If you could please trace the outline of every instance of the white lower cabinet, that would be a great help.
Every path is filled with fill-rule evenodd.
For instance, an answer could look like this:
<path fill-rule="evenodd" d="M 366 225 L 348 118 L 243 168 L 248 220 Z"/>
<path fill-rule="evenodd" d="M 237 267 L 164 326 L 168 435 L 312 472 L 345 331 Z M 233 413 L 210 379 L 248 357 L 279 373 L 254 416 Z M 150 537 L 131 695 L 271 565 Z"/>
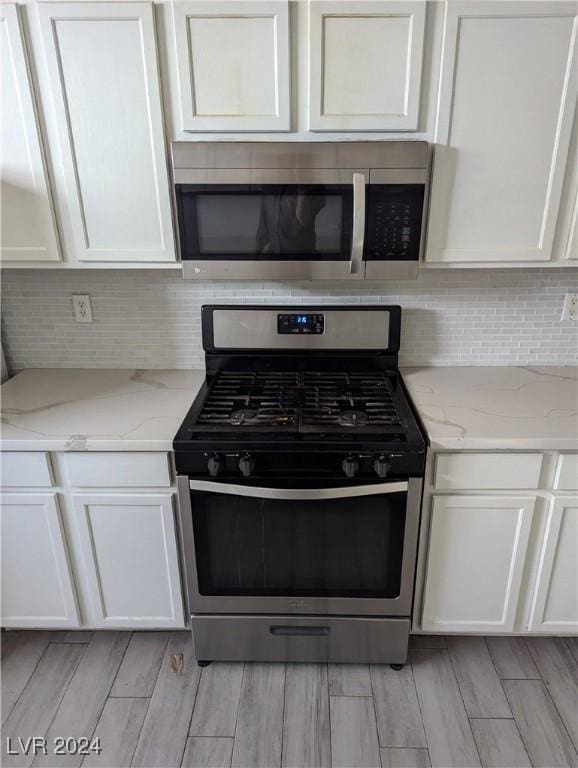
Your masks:
<path fill-rule="evenodd" d="M 1 585 L 2 627 L 79 627 L 80 622 L 73 580 L 68 557 L 63 524 L 57 492 L 39 493 L 15 493 L 3 494 L 0 500 L 1 526 Z"/>
<path fill-rule="evenodd" d="M 578 634 L 578 496 L 554 496 L 551 501 L 546 524 L 546 529 L 541 550 L 536 584 L 531 607 L 529 630 L 534 631 L 561 634 Z"/>
<path fill-rule="evenodd" d="M 183 606 L 179 573 L 172 493 L 160 494 L 106 494 L 73 494 L 75 521 L 79 531 L 81 543 L 81 556 L 89 586 L 89 599 L 98 625 L 105 627 L 183 627 Z"/>
<path fill-rule="evenodd" d="M 31 452 L 1 452 L 2 482 L 0 497 L 1 539 L 1 626 L 14 628 L 92 627 L 97 628 L 181 628 L 185 627 L 176 526 L 176 499 L 168 453 Z"/>
<path fill-rule="evenodd" d="M 513 632 L 522 577 L 536 500 L 534 496 L 488 495 L 478 496 L 456 495 L 433 497 L 423 605 L 422 629 L 437 632 Z"/>

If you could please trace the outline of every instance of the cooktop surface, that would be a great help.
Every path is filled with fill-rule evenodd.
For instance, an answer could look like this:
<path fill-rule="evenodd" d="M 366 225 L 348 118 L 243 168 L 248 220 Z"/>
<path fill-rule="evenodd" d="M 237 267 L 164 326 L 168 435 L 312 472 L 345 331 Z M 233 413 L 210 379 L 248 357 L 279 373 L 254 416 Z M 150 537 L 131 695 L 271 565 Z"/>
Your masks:
<path fill-rule="evenodd" d="M 246 372 L 222 371 L 215 376 L 192 426 L 193 432 L 266 431 L 328 432 L 341 431 L 383 432 L 384 428 L 403 429 L 403 422 L 397 408 L 393 388 L 387 374 L 381 371 L 354 372 L 346 371 L 312 371 L 250 371 Z"/>

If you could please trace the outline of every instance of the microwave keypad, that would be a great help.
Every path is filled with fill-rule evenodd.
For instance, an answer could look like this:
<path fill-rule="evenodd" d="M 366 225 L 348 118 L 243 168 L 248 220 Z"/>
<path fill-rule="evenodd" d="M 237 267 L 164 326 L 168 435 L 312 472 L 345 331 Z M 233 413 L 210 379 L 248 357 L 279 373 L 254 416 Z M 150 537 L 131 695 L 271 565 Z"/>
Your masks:
<path fill-rule="evenodd" d="M 376 215 L 374 238 L 374 249 L 380 251 L 383 256 L 401 255 L 407 258 L 411 240 L 411 221 L 410 214 L 411 210 L 409 204 L 393 204 L 389 205 L 378 204 L 375 209 Z"/>
<path fill-rule="evenodd" d="M 418 259 L 421 233 L 421 212 L 423 205 L 423 188 L 418 186 L 391 186 L 375 187 L 369 189 L 369 202 L 365 252 L 368 259 L 385 260 L 413 260 Z"/>

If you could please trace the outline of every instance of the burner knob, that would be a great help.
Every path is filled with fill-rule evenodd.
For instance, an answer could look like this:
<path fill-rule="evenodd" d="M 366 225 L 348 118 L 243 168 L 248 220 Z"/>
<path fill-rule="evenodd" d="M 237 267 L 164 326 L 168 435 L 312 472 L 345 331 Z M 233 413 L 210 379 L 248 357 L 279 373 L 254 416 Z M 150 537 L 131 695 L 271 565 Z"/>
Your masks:
<path fill-rule="evenodd" d="M 353 456 L 349 456 L 342 461 L 342 469 L 347 478 L 353 478 L 357 472 L 359 468 L 359 463 Z"/>
<path fill-rule="evenodd" d="M 239 469 L 244 477 L 249 477 L 252 473 L 255 468 L 255 461 L 248 453 L 239 459 Z"/>
<path fill-rule="evenodd" d="M 223 461 L 221 457 L 215 454 L 209 458 L 208 463 L 208 470 L 211 477 L 216 477 L 220 472 L 223 466 Z"/>
<path fill-rule="evenodd" d="M 391 467 L 390 463 L 386 461 L 386 457 L 382 455 L 374 461 L 373 466 L 374 470 L 378 477 L 382 479 L 386 478 L 388 474 Z"/>

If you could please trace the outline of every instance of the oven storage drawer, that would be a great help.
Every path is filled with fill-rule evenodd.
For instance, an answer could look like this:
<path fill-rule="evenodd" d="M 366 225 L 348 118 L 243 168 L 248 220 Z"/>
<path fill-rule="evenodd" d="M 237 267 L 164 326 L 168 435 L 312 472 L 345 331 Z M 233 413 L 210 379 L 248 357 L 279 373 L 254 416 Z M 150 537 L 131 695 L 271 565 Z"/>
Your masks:
<path fill-rule="evenodd" d="M 243 616 L 237 615 L 218 616 L 192 615 L 192 625 L 196 659 L 202 661 L 248 661 L 370 663 L 406 663 L 410 623 L 408 619 L 370 617 L 366 618 L 317 616 L 301 617 L 282 615 Z"/>

